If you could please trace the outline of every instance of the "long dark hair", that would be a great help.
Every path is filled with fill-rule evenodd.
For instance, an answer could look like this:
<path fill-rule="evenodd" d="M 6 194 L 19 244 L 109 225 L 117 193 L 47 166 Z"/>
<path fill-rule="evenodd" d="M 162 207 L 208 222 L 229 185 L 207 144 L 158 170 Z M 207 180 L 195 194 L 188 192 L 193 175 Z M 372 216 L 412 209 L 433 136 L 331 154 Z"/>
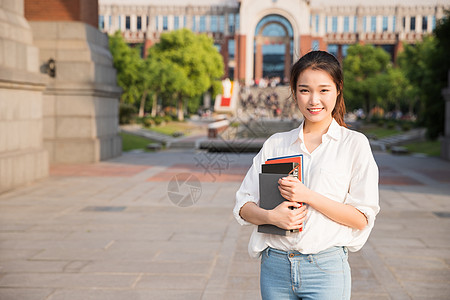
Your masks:
<path fill-rule="evenodd" d="M 323 70 L 329 74 L 336 86 L 338 95 L 337 94 L 336 104 L 332 112 L 332 117 L 336 120 L 339 125 L 347 127 L 344 121 L 344 115 L 346 111 L 343 95 L 343 72 L 340 63 L 334 56 L 327 52 L 323 51 L 311 51 L 303 56 L 292 66 L 290 76 L 290 87 L 293 98 L 296 99 L 297 82 L 300 75 L 303 71 L 310 68 L 314 70 Z"/>

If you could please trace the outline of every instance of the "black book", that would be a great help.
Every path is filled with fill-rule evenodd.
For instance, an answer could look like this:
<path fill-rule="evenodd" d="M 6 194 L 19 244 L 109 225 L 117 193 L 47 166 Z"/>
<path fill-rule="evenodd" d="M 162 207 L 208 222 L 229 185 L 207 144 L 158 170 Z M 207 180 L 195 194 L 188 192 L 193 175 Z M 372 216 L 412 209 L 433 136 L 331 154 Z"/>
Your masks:
<path fill-rule="evenodd" d="M 283 177 L 287 176 L 293 169 L 298 166 L 298 163 L 292 162 L 286 163 L 266 164 L 262 165 L 262 173 L 259 174 L 260 207 L 269 210 L 273 209 L 285 200 L 281 195 L 278 188 L 278 180 Z M 286 236 L 294 232 L 298 232 L 298 230 L 286 230 L 270 224 L 258 225 L 258 232 Z M 298 170 L 295 170 L 291 175 L 298 177 Z"/>

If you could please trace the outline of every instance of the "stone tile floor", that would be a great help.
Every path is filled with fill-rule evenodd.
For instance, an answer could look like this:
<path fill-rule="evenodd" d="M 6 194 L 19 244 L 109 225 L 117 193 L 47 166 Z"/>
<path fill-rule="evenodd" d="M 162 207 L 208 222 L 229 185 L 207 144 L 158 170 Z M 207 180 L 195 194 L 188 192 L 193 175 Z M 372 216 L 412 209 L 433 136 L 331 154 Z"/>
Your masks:
<path fill-rule="evenodd" d="M 249 258 L 246 248 L 252 227 L 240 227 L 233 218 L 231 211 L 234 204 L 234 194 L 251 163 L 252 154 L 212 154 L 190 150 L 149 153 L 128 153 L 116 159 L 96 164 L 53 166 L 47 179 L 0 195 L 0 300 L 116 299 L 259 299 L 259 262 Z M 380 200 L 382 208 L 369 241 L 361 251 L 349 254 L 353 278 L 353 299 L 450 299 L 450 287 L 450 163 L 437 159 L 376 153 L 375 157 L 380 168 Z M 169 195 L 178 194 L 168 185 L 180 172 L 197 176 L 201 193 L 193 194 L 193 206 L 181 207 L 174 205 Z"/>

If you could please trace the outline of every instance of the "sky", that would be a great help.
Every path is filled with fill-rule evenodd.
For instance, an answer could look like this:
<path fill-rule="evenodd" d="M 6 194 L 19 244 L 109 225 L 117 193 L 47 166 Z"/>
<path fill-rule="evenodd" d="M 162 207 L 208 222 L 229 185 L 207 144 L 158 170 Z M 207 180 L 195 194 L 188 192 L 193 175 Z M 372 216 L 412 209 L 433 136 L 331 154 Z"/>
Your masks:
<path fill-rule="evenodd" d="M 320 7 L 326 5 L 337 6 L 354 5 L 363 4 L 366 6 L 374 5 L 378 6 L 383 5 L 387 5 L 391 6 L 400 5 L 410 6 L 417 5 L 428 5 L 445 4 L 450 5 L 450 0 L 378 0 L 374 1 L 360 0 L 311 0 L 311 7 Z M 164 4 L 177 6 L 196 5 L 228 5 L 231 3 L 235 3 L 236 7 L 238 4 L 238 0 L 164 0 Z M 99 4 L 123 4 L 136 5 L 161 4 L 161 0 L 99 0 Z M 276 0 L 280 2 L 284 0 Z"/>

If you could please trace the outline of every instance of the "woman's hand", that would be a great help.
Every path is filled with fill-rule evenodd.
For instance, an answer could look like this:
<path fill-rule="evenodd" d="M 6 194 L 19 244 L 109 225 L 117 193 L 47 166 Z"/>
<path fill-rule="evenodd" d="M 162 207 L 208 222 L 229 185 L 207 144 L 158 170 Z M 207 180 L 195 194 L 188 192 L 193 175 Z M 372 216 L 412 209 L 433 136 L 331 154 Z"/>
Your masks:
<path fill-rule="evenodd" d="M 287 176 L 282 178 L 278 180 L 280 193 L 286 200 L 290 201 L 308 203 L 309 197 L 311 190 L 306 187 L 299 179 L 291 176 Z"/>
<path fill-rule="evenodd" d="M 286 230 L 298 229 L 302 228 L 306 218 L 307 213 L 307 209 L 305 205 L 301 205 L 299 202 L 284 201 L 272 210 L 269 211 L 269 223 Z M 294 206 L 294 209 L 290 208 Z"/>

